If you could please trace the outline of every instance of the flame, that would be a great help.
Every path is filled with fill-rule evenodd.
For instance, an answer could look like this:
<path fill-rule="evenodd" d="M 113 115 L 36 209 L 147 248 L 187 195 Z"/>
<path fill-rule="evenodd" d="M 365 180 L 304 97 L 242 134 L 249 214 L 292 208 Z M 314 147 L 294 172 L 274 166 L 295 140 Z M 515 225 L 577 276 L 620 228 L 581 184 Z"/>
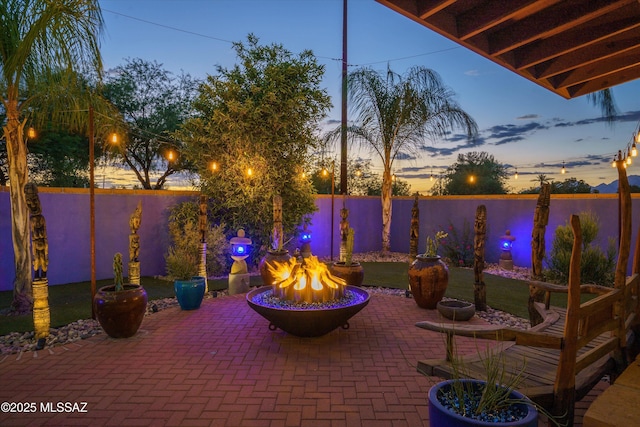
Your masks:
<path fill-rule="evenodd" d="M 331 275 L 326 265 L 320 262 L 316 256 L 310 256 L 299 263 L 294 256 L 288 262 L 282 263 L 273 261 L 267 264 L 270 273 L 276 278 L 272 284 L 274 296 L 287 300 L 310 303 L 317 302 L 323 302 L 343 298 L 346 282 L 342 279 Z"/>

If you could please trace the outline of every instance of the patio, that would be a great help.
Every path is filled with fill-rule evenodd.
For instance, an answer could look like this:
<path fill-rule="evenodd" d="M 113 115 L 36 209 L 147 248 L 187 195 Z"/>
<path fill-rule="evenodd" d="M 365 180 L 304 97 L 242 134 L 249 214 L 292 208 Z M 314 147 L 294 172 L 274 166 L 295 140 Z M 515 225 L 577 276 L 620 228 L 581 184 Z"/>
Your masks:
<path fill-rule="evenodd" d="M 426 393 L 438 379 L 424 377 L 416 371 L 416 362 L 423 357 L 444 357 L 444 338 L 439 334 L 414 327 L 417 321 L 437 318 L 436 310 L 421 310 L 411 298 L 373 293 L 369 305 L 352 319 L 348 330 L 339 329 L 319 338 L 297 338 L 278 331 L 268 331 L 268 322 L 248 307 L 244 294 L 204 300 L 201 309 L 182 312 L 177 306 L 146 317 L 138 334 L 128 340 L 114 340 L 102 335 L 62 347 L 5 356 L 0 359 L 0 375 L 5 385 L 0 392 L 2 402 L 36 403 L 33 413 L 0 413 L 0 424 L 4 426 L 47 425 L 135 426 L 198 425 L 231 426 L 429 426 Z M 576 406 L 576 425 L 582 425 L 582 417 L 589 404 L 607 385 L 604 381 Z M 55 410 L 57 402 L 77 403 L 80 410 L 86 401 L 85 412 L 64 413 L 42 412 L 49 402 Z M 477 350 L 472 340 L 460 340 L 460 352 Z"/>

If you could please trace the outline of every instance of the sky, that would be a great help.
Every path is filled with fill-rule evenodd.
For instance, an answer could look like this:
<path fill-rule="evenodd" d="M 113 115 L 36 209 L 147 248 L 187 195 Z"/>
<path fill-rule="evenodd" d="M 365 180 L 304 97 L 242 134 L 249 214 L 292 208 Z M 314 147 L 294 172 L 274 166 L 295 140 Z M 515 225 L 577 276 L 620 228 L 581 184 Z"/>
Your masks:
<path fill-rule="evenodd" d="M 446 85 L 455 92 L 457 102 L 478 123 L 479 137 L 471 143 L 454 132 L 444 140 L 426 141 L 420 157 L 395 160 L 393 172 L 399 177 L 408 181 L 412 191 L 427 195 L 434 183 L 428 178 L 440 174 L 457 161 L 458 155 L 474 151 L 491 153 L 498 162 L 509 166 L 510 176 L 506 185 L 513 191 L 534 186 L 536 178 L 540 173 L 557 182 L 573 177 L 594 186 L 616 180 L 617 172 L 610 164 L 618 150 L 625 150 L 638 130 L 640 118 L 640 79 L 612 88 L 620 116 L 613 126 L 604 123 L 600 111 L 583 97 L 567 100 L 441 36 L 425 27 L 372 0 L 348 0 L 348 71 L 364 66 L 383 71 L 388 67 L 401 75 L 413 66 L 425 66 L 438 72 Z M 244 42 L 250 33 L 257 36 L 261 44 L 280 44 L 294 54 L 310 49 L 326 70 L 322 86 L 332 98 L 333 107 L 320 127 L 330 129 L 340 122 L 343 0 L 100 0 L 105 24 L 101 47 L 105 69 L 112 69 L 134 58 L 157 62 L 176 75 L 183 72 L 199 79 L 216 74 L 216 66 L 231 68 L 237 61 L 231 42 Z M 374 172 L 382 173 L 381 165 L 372 153 L 349 149 L 349 158 L 372 158 Z M 635 164 L 627 172 L 633 176 Z M 114 176 L 107 176 L 108 182 L 114 182 Z M 564 162 L 566 174 L 560 174 Z"/>

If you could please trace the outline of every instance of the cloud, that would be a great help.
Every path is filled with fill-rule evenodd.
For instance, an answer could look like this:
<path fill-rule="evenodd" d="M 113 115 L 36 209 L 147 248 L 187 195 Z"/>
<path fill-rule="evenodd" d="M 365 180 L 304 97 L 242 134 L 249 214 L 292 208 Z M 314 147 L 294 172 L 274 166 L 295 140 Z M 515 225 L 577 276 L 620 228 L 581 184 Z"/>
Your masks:
<path fill-rule="evenodd" d="M 465 74 L 465 75 L 474 77 L 479 76 L 480 76 L 480 72 L 478 70 L 474 69 L 473 70 L 469 70 L 463 73 Z"/>
<path fill-rule="evenodd" d="M 415 160 L 417 159 L 416 156 L 406 153 L 400 152 L 396 155 L 396 160 Z"/>
<path fill-rule="evenodd" d="M 590 125 L 596 123 L 602 123 L 607 121 L 607 119 L 603 117 L 594 117 L 580 120 L 572 122 L 566 121 L 560 121 L 553 126 L 556 127 L 564 127 L 579 126 Z M 636 122 L 640 121 L 640 111 L 629 111 L 624 113 L 620 114 L 614 118 L 614 122 Z"/>
<path fill-rule="evenodd" d="M 518 120 L 525 120 L 536 119 L 540 117 L 538 114 L 528 114 L 515 118 Z"/>

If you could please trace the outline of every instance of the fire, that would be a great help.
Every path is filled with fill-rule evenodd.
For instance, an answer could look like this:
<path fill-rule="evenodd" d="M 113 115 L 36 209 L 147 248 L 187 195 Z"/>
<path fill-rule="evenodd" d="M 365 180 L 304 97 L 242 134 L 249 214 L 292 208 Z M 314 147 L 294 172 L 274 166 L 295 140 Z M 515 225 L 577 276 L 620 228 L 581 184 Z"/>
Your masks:
<path fill-rule="evenodd" d="M 326 265 L 318 261 L 317 257 L 311 256 L 299 263 L 294 256 L 287 263 L 272 262 L 267 265 L 270 273 L 276 278 L 272 284 L 273 288 L 273 295 L 281 299 L 308 303 L 328 301 L 343 298 L 346 282 L 342 279 L 331 275 Z"/>

